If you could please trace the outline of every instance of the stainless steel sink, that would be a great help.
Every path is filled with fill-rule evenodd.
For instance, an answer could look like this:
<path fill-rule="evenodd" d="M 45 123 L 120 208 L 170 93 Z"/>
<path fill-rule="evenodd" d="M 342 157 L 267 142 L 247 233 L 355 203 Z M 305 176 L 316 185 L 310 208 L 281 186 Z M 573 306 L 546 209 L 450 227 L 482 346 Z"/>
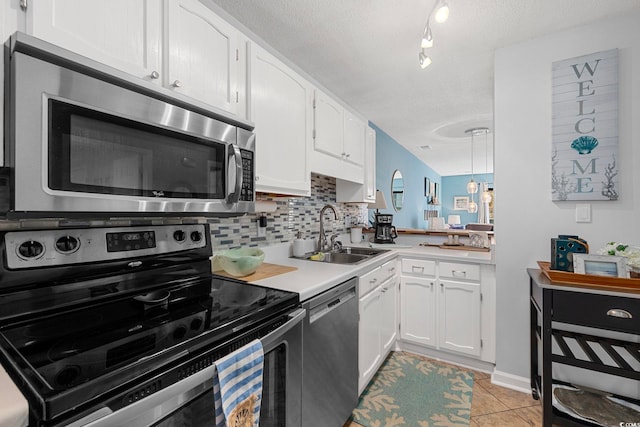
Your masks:
<path fill-rule="evenodd" d="M 298 258 L 317 262 L 321 262 L 337 264 L 358 264 L 387 251 L 383 249 L 376 249 L 357 247 L 344 247 L 336 251 L 325 252 L 323 257 L 320 259 L 315 259 L 317 253 L 309 254 L 302 258 Z"/>
<path fill-rule="evenodd" d="M 369 258 L 369 256 L 342 252 L 331 252 L 329 253 L 325 253 L 322 262 L 332 263 L 337 264 L 354 264 Z"/>

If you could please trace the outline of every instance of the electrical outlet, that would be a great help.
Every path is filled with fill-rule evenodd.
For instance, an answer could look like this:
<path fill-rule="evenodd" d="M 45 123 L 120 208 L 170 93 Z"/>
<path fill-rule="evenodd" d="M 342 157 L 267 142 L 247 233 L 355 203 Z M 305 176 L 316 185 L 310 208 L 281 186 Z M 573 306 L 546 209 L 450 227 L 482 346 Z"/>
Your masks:
<path fill-rule="evenodd" d="M 264 227 L 263 228 L 260 224 L 260 219 L 256 220 L 257 232 L 257 237 L 265 237 L 266 235 L 266 226 Z"/>

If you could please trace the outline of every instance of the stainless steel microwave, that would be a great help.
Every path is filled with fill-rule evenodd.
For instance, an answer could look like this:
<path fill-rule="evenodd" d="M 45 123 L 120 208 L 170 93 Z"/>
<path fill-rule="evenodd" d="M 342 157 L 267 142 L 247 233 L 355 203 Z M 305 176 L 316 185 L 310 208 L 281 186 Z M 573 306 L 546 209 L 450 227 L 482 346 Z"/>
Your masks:
<path fill-rule="evenodd" d="M 36 216 L 65 217 L 80 213 L 111 217 L 119 214 L 156 216 L 161 215 L 239 214 L 255 210 L 255 137 L 249 124 L 234 120 L 170 91 L 21 33 L 15 33 L 9 43 L 5 82 L 8 100 L 5 110 L 5 161 L 10 171 L 12 185 L 9 217 Z"/>

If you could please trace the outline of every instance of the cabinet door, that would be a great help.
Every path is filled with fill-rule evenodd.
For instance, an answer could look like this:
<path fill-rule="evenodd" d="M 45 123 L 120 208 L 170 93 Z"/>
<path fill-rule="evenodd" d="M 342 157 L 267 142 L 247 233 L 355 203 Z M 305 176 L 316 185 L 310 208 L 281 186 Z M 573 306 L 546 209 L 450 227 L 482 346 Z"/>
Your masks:
<path fill-rule="evenodd" d="M 400 308 L 401 316 L 400 331 L 402 340 L 435 347 L 437 345 L 436 334 L 436 301 L 437 295 L 435 287 L 435 279 L 407 277 L 402 277 L 401 282 L 400 297 L 401 301 Z"/>
<path fill-rule="evenodd" d="M 365 130 L 365 123 L 347 111 L 344 111 L 344 136 L 343 159 L 356 165 L 361 166 L 364 164 L 365 148 L 365 139 L 366 135 Z"/>
<path fill-rule="evenodd" d="M 237 114 L 237 69 L 239 60 L 238 45 L 239 32 L 197 0 L 171 0 L 166 2 L 168 10 L 168 24 L 166 42 L 168 53 L 166 87 L 234 114 Z"/>
<path fill-rule="evenodd" d="M 392 348 L 396 340 L 397 334 L 397 301 L 398 277 L 393 277 L 386 282 L 381 286 L 380 319 L 380 330 L 381 352 L 381 357 L 385 357 Z"/>
<path fill-rule="evenodd" d="M 251 120 L 255 123 L 257 135 L 256 146 L 257 169 L 256 174 L 256 191 L 270 192 L 306 196 L 310 195 L 310 175 L 307 159 L 308 149 L 311 143 L 312 107 L 312 92 L 309 83 L 259 46 L 251 45 Z"/>
<path fill-rule="evenodd" d="M 29 2 L 27 10 L 27 33 L 97 61 L 142 78 L 151 79 L 152 72 L 161 73 L 161 31 L 162 17 L 161 0 L 47 0 Z"/>
<path fill-rule="evenodd" d="M 343 120 L 344 114 L 344 109 L 337 103 L 320 91 L 316 90 L 315 93 L 314 124 L 315 128 L 314 141 L 314 150 L 339 158 L 342 158 L 344 154 L 343 146 L 344 146 Z"/>
<path fill-rule="evenodd" d="M 373 375 L 380 361 L 381 356 L 380 351 L 379 317 L 380 305 L 380 287 L 359 299 L 359 352 L 358 356 L 359 376 L 359 390 L 362 390 Z"/>
<path fill-rule="evenodd" d="M 475 356 L 480 356 L 480 332 L 481 328 L 480 307 L 480 283 L 465 283 L 453 281 L 443 280 L 440 282 L 439 309 L 439 344 L 440 348 Z"/>
<path fill-rule="evenodd" d="M 365 175 L 364 184 L 364 202 L 371 203 L 375 203 L 376 184 L 375 180 L 376 172 L 376 134 L 374 129 L 368 127 L 366 128 L 365 149 L 365 154 L 364 171 Z"/>

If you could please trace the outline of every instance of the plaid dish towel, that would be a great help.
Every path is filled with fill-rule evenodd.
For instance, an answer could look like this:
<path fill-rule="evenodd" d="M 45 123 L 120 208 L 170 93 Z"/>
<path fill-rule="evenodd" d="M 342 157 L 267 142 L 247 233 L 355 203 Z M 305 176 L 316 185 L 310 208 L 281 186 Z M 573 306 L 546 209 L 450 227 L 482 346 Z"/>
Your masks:
<path fill-rule="evenodd" d="M 217 427 L 237 426 L 242 427 L 258 427 L 262 394 L 262 385 L 264 354 L 261 341 L 255 340 L 245 346 L 215 362 L 214 384 L 215 420 Z"/>

